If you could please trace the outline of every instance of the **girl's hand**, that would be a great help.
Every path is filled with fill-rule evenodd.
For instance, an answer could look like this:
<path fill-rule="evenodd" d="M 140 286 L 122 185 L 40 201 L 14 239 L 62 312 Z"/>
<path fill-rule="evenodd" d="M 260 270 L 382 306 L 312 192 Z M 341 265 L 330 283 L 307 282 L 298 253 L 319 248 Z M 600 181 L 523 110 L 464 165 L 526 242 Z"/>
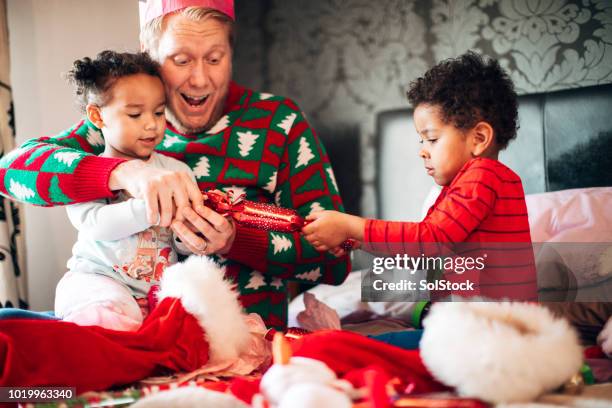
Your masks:
<path fill-rule="evenodd" d="M 335 211 L 324 211 L 311 214 L 305 219 L 312 222 L 303 228 L 303 234 L 310 244 L 319 251 L 326 251 L 337 248 L 346 240 L 350 238 L 361 240 L 363 236 L 363 229 L 366 221 L 361 218 Z"/>

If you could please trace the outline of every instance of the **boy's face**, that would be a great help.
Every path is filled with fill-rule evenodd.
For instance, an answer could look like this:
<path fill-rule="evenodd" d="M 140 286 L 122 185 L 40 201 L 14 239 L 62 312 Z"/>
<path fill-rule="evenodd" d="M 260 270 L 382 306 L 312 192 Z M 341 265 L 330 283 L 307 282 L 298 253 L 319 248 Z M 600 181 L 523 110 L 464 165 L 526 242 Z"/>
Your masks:
<path fill-rule="evenodd" d="M 112 96 L 108 103 L 101 107 L 100 112 L 102 123 L 101 128 L 108 148 L 112 148 L 114 157 L 148 159 L 154 149 L 163 140 L 166 123 L 164 114 L 165 104 L 165 96 L 163 84 L 159 78 L 145 74 L 135 74 L 119 78 L 111 88 Z"/>
<path fill-rule="evenodd" d="M 472 157 L 470 132 L 464 132 L 450 123 L 445 123 L 438 107 L 434 105 L 419 104 L 414 112 L 414 121 L 417 132 L 421 138 L 422 147 L 418 155 L 424 159 L 424 164 L 427 172 L 438 185 L 445 186 L 449 185 L 460 170 Z"/>

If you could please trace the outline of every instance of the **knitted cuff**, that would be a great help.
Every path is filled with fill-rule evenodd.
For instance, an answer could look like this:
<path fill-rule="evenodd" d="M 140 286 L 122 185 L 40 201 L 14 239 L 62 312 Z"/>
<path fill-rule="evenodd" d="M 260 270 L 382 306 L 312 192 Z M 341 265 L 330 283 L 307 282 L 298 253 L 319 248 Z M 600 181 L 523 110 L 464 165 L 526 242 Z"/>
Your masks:
<path fill-rule="evenodd" d="M 77 166 L 74 173 L 74 182 L 73 186 L 74 196 L 77 202 L 85 202 L 113 196 L 113 192 L 109 189 L 108 184 L 111 172 L 120 164 L 127 160 L 121 159 L 100 157 L 92 155 L 86 155 Z"/>
<path fill-rule="evenodd" d="M 268 232 L 261 230 L 236 225 L 236 235 L 232 247 L 225 257 L 251 267 L 257 270 L 265 270 L 267 263 L 268 239 Z"/>

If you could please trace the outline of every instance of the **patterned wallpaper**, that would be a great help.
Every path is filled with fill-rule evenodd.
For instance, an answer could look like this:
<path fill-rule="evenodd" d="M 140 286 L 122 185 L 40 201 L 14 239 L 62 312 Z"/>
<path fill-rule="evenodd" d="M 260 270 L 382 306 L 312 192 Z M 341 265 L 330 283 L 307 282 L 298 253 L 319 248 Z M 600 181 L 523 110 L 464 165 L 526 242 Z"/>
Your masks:
<path fill-rule="evenodd" d="M 408 83 L 441 59 L 456 56 L 470 49 L 495 57 L 509 71 L 520 94 L 580 87 L 612 82 L 612 0 L 376 0 L 237 0 L 238 42 L 235 58 L 235 78 L 244 84 L 295 99 L 316 126 L 327 128 L 351 126 L 359 130 L 363 157 L 361 167 L 363 186 L 362 212 L 370 216 L 375 211 L 373 186 L 375 159 L 372 145 L 376 112 L 391 108 L 406 107 L 405 93 Z"/>

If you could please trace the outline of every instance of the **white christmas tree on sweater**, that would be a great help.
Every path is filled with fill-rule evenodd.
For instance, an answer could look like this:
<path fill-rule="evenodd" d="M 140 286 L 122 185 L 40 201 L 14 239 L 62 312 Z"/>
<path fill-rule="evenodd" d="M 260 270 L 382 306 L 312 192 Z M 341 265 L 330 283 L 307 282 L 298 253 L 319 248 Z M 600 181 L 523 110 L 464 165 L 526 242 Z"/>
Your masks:
<path fill-rule="evenodd" d="M 300 140 L 299 145 L 297 162 L 295 168 L 306 165 L 315 157 L 312 151 L 308 142 L 305 137 L 301 137 Z"/>
<path fill-rule="evenodd" d="M 295 274 L 296 278 L 305 280 L 316 281 L 321 277 L 320 267 L 316 267 L 318 268 L 299 274 Z"/>
<path fill-rule="evenodd" d="M 336 191 L 339 191 L 335 177 L 335 176 L 331 167 L 328 167 L 326 170 L 333 184 Z"/>
<path fill-rule="evenodd" d="M 168 148 L 174 144 L 180 141 L 180 138 L 177 136 L 170 135 L 166 135 L 163 141 L 163 146 L 166 148 Z"/>
<path fill-rule="evenodd" d="M 244 288 L 257 290 L 258 289 L 262 286 L 266 286 L 265 280 L 263 276 L 260 272 L 256 271 L 252 271 L 250 274 L 250 278 L 248 284 Z"/>
<path fill-rule="evenodd" d="M 252 149 L 259 135 L 256 134 L 250 131 L 245 132 L 237 132 L 239 144 L 238 146 L 240 150 L 240 155 L 243 157 L 247 157 Z"/>
<path fill-rule="evenodd" d="M 61 162 L 67 166 L 71 166 L 74 160 L 81 157 L 80 153 L 75 152 L 61 151 L 63 152 L 58 152 L 53 155 L 55 159 L 56 159 Z"/>
<path fill-rule="evenodd" d="M 264 187 L 264 189 L 273 194 L 276 188 L 277 176 L 277 171 L 274 171 L 272 175 L 270 177 L 267 184 Z"/>
<path fill-rule="evenodd" d="M 297 116 L 297 114 L 295 113 L 291 113 L 284 118 L 278 126 L 282 129 L 283 129 L 286 135 L 288 135 Z"/>
<path fill-rule="evenodd" d="M 31 189 L 24 185 L 10 178 L 9 186 L 9 190 L 12 195 L 16 198 L 20 200 L 25 200 L 31 198 L 35 196 L 35 192 Z"/>
<path fill-rule="evenodd" d="M 275 203 L 277 206 L 281 206 L 281 192 L 280 190 L 275 193 Z"/>
<path fill-rule="evenodd" d="M 229 117 L 228 115 L 224 115 L 224 116 L 220 118 L 218 122 L 210 129 L 205 133 L 209 134 L 213 134 L 218 133 L 225 129 L 229 124 Z"/>
<path fill-rule="evenodd" d="M 195 176 L 198 177 L 208 177 L 210 174 L 210 166 L 208 157 L 204 156 L 202 156 L 199 160 L 196 166 L 193 170 Z"/>
<path fill-rule="evenodd" d="M 274 254 L 278 254 L 277 253 L 286 251 L 292 247 L 292 242 L 287 237 L 279 235 L 273 234 L 271 234 L 272 240 L 273 250 Z"/>
<path fill-rule="evenodd" d="M 314 212 L 324 211 L 325 209 L 322 207 L 320 203 L 315 201 L 316 202 L 311 203 L 310 206 L 310 214 L 312 214 Z"/>
<path fill-rule="evenodd" d="M 86 138 L 89 144 L 93 146 L 100 146 L 104 145 L 104 139 L 103 139 L 100 131 L 94 130 L 96 129 L 89 127 L 87 133 Z"/>

